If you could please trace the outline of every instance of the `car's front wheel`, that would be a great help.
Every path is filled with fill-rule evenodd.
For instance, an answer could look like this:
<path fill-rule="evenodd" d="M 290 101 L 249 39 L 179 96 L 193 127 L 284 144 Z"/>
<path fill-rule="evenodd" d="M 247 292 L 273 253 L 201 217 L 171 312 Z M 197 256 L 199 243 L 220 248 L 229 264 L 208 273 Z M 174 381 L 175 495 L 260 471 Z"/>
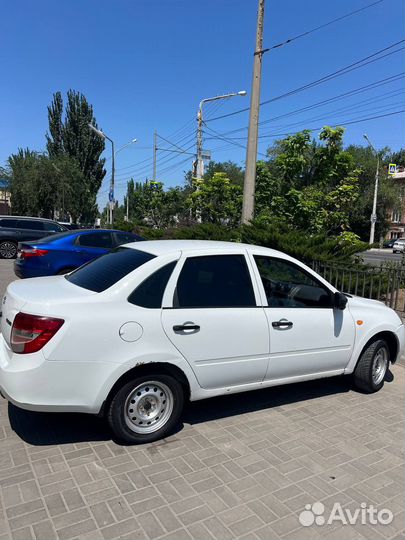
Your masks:
<path fill-rule="evenodd" d="M 169 434 L 178 422 L 182 412 L 184 401 L 184 395 L 182 386 L 178 381 L 169 375 L 151 374 L 136 378 L 122 386 L 113 397 L 109 406 L 107 416 L 110 427 L 114 433 L 120 440 L 130 443 L 147 443 L 163 438 Z"/>
<path fill-rule="evenodd" d="M 381 389 L 384 384 L 385 377 L 389 366 L 389 361 L 390 355 L 388 346 L 385 340 L 379 339 L 369 344 L 362 353 L 356 367 L 354 374 L 354 382 L 356 387 L 361 390 L 368 393 L 372 393 Z"/>
<path fill-rule="evenodd" d="M 12 259 L 16 257 L 17 253 L 17 244 L 11 241 L 2 241 L 0 244 L 0 257 L 4 259 Z"/>

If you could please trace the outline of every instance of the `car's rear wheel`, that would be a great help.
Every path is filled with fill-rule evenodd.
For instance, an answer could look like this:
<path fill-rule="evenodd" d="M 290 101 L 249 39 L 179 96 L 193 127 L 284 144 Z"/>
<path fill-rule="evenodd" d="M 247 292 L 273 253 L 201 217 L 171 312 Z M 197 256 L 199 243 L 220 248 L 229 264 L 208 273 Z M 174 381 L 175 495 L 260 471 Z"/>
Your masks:
<path fill-rule="evenodd" d="M 17 244 L 11 241 L 2 241 L 0 244 L 0 257 L 4 259 L 12 259 L 16 257 L 17 253 Z"/>
<path fill-rule="evenodd" d="M 385 378 L 389 365 L 389 361 L 390 355 L 388 346 L 385 340 L 379 339 L 370 343 L 362 353 L 356 367 L 354 374 L 354 382 L 356 387 L 364 392 L 371 393 L 378 391 L 383 387 Z"/>
<path fill-rule="evenodd" d="M 147 443 L 163 438 L 169 434 L 177 423 L 182 413 L 184 398 L 183 388 L 179 382 L 169 375 L 151 374 L 136 378 L 122 386 L 116 393 L 109 406 L 107 416 L 109 424 L 114 433 L 119 439 L 129 443 Z"/>

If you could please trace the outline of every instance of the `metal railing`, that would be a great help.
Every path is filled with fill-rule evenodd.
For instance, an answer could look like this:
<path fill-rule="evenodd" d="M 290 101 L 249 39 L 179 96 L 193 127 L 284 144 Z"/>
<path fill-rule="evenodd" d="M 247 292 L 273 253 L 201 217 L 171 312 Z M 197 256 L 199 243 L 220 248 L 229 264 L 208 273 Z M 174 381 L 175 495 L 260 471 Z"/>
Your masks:
<path fill-rule="evenodd" d="M 382 301 L 390 307 L 401 313 L 405 313 L 405 266 L 401 264 L 387 266 L 383 265 L 379 267 L 361 265 L 360 267 L 356 266 L 345 266 L 341 264 L 330 264 L 317 261 L 312 261 L 311 267 L 340 291 L 358 296 Z"/>

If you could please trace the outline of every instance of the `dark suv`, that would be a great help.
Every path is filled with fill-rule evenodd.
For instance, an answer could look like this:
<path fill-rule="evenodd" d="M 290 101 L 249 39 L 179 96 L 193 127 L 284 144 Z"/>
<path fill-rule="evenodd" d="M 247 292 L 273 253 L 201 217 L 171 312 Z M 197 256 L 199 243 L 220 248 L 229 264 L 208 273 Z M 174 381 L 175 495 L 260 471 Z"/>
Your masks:
<path fill-rule="evenodd" d="M 0 216 L 0 258 L 9 259 L 15 258 L 17 254 L 17 246 L 19 242 L 35 240 L 57 233 L 68 230 L 65 227 L 52 220 L 32 217 L 8 216 Z"/>

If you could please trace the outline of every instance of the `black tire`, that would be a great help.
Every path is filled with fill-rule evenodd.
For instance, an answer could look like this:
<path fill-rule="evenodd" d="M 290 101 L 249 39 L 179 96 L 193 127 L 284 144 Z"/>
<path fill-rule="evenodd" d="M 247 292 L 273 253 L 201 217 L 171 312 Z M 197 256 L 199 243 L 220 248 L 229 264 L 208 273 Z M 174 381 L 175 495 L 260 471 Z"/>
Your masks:
<path fill-rule="evenodd" d="M 180 419 L 184 403 L 184 394 L 182 386 L 178 381 L 169 375 L 157 374 L 151 374 L 136 378 L 122 386 L 113 397 L 107 411 L 107 419 L 111 429 L 118 439 L 127 443 L 138 444 L 153 442 L 168 436 Z M 151 417 L 146 417 L 150 410 Z M 152 408 L 146 410 L 147 405 Z M 148 426 L 148 423 L 157 425 Z M 156 431 L 147 432 L 151 429 Z M 160 423 L 161 427 L 157 428 Z"/>
<path fill-rule="evenodd" d="M 14 241 L 4 240 L 0 242 L 0 258 L 5 259 L 12 259 L 16 258 L 17 254 L 17 245 Z"/>
<path fill-rule="evenodd" d="M 389 361 L 390 355 L 388 346 L 385 340 L 381 339 L 377 339 L 369 344 L 362 353 L 355 369 L 353 376 L 355 386 L 360 390 L 367 393 L 373 393 L 378 391 L 383 387 L 386 373 L 389 367 Z M 386 358 L 384 362 L 385 366 L 379 374 L 379 377 L 376 377 L 376 367 L 377 361 L 383 357 Z"/>

